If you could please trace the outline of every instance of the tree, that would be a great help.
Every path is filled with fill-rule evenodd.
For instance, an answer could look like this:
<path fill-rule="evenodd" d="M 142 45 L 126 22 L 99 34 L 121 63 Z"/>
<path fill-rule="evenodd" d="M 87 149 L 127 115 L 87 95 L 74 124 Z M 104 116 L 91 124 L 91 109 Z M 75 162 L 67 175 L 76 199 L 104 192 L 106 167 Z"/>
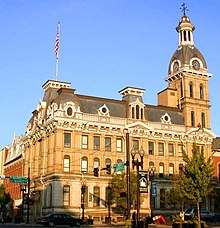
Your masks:
<path fill-rule="evenodd" d="M 201 149 L 195 144 L 193 144 L 192 152 L 192 156 L 190 158 L 183 150 L 183 160 L 185 164 L 181 173 L 180 171 L 179 179 L 174 183 L 176 191 L 178 192 L 180 198 L 183 199 L 189 200 L 197 204 L 198 214 L 198 224 L 200 228 L 200 203 L 211 193 L 213 189 L 211 186 L 211 179 L 213 176 L 214 169 L 211 158 L 210 156 L 207 160 L 205 159 L 203 146 Z"/>
<path fill-rule="evenodd" d="M 126 195 L 127 193 L 126 173 L 122 172 L 124 173 L 120 174 L 113 175 L 111 182 L 112 197 L 112 201 L 111 203 L 116 205 L 115 210 L 116 208 L 116 213 L 122 214 L 126 211 L 125 210 L 127 207 Z M 136 207 L 137 201 L 136 203 L 137 197 L 137 175 L 135 172 L 131 172 L 130 175 L 130 201 L 133 206 Z M 140 197 L 140 202 L 143 202 L 143 197 Z"/>
<path fill-rule="evenodd" d="M 9 193 L 7 193 L 5 192 L 5 188 L 3 184 L 1 185 L 0 186 L 0 212 L 3 212 L 3 214 L 6 214 L 7 210 L 6 204 L 7 205 L 10 201 L 11 199 Z"/>

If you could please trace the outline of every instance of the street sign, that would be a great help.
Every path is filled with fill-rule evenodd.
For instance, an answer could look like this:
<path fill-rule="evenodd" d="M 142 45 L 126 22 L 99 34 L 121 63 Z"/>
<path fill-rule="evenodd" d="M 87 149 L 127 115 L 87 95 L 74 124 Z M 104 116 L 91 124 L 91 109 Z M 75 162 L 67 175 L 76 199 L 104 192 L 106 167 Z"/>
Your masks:
<path fill-rule="evenodd" d="M 10 176 L 10 182 L 15 183 L 27 184 L 28 182 L 28 177 L 18 176 Z"/>
<path fill-rule="evenodd" d="M 148 193 L 148 186 L 147 173 L 149 172 L 145 171 L 139 171 L 139 185 L 140 193 Z"/>
<path fill-rule="evenodd" d="M 151 196 L 152 198 L 156 198 L 157 192 L 156 186 L 156 182 L 152 182 L 151 185 Z"/>
<path fill-rule="evenodd" d="M 114 164 L 113 169 L 114 167 L 114 172 L 117 172 L 122 171 L 126 168 L 124 168 L 125 164 L 124 162 L 119 162 L 121 163 Z"/>
<path fill-rule="evenodd" d="M 5 180 L 6 176 L 5 178 L 5 175 L 0 175 L 0 179 L 3 180 Z"/>

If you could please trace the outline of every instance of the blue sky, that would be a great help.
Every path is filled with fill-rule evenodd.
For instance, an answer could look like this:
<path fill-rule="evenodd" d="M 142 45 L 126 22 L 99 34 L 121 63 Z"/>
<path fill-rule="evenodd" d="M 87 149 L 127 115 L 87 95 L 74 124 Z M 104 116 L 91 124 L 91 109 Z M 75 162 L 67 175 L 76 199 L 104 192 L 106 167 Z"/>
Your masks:
<path fill-rule="evenodd" d="M 27 123 L 36 107 L 39 100 L 43 98 L 43 90 L 41 86 L 49 79 L 55 80 L 55 62 L 54 46 L 58 20 L 61 24 L 59 63 L 59 81 L 71 82 L 71 88 L 77 89 L 75 93 L 117 99 L 122 99 L 117 92 L 127 86 L 145 88 L 144 103 L 157 105 L 157 93 L 166 88 L 168 84 L 163 80 L 167 75 L 169 61 L 178 44 L 178 34 L 175 29 L 182 15 L 180 8 L 182 1 L 178 0 L 52 0 L 0 0 L 0 7 L 1 11 L 0 18 L 1 47 L 0 58 L 1 101 L 0 124 L 0 149 L 12 142 L 14 133 L 18 135 L 25 133 Z M 220 0 L 203 0 L 199 1 L 191 0 L 185 0 L 189 10 L 187 14 L 196 28 L 194 32 L 194 39 L 195 45 L 206 59 L 209 72 L 214 75 L 209 81 L 211 108 L 211 124 L 213 132 L 220 137 L 220 107 L 219 103 L 220 93 L 220 69 L 219 65 L 220 59 L 220 21 L 219 14 Z"/>

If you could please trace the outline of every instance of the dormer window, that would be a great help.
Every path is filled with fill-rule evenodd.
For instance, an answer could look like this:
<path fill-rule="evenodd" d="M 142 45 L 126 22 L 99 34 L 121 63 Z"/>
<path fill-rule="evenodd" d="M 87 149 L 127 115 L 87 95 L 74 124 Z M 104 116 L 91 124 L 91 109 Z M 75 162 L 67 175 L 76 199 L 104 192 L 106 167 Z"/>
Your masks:
<path fill-rule="evenodd" d="M 143 115 L 144 111 L 143 104 L 141 105 L 143 106 L 141 106 L 137 104 L 138 105 L 132 105 L 133 107 L 131 109 L 131 115 L 132 119 L 144 119 L 144 113 Z"/>

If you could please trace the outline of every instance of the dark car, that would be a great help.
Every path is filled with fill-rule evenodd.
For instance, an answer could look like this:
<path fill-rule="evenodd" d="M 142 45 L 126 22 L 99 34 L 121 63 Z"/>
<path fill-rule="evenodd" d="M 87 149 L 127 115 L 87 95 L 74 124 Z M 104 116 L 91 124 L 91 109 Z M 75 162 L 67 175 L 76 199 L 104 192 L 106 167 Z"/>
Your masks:
<path fill-rule="evenodd" d="M 215 217 L 215 213 L 210 212 L 206 209 L 205 208 L 201 208 L 200 211 L 200 218 L 203 220 L 209 221 L 213 221 Z M 191 209 L 186 209 L 184 213 L 184 216 L 185 220 L 188 220 L 192 218 L 192 216 L 198 216 L 198 209 L 194 208 L 189 208 Z"/>
<path fill-rule="evenodd" d="M 45 216 L 41 217 L 36 220 L 36 223 L 39 224 L 46 226 L 53 227 L 55 225 L 66 225 L 80 227 L 81 223 L 82 225 L 83 223 L 82 219 L 76 218 L 68 214 L 65 214 L 53 213 Z"/>

